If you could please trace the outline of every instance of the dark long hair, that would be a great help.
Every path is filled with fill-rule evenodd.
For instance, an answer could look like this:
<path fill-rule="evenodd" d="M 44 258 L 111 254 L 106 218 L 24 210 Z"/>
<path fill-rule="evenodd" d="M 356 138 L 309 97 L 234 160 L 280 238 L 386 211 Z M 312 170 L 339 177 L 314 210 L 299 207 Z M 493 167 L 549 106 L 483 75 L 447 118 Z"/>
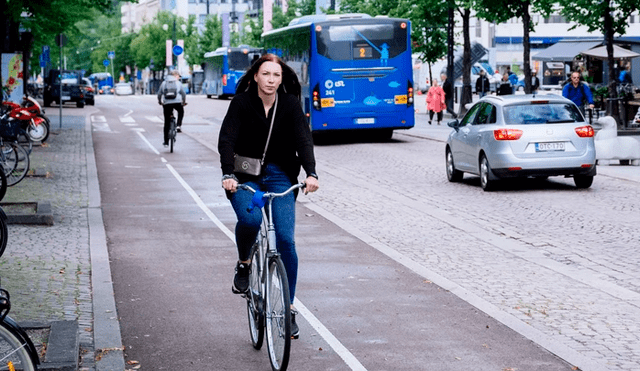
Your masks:
<path fill-rule="evenodd" d="M 258 73 L 259 69 L 263 63 L 268 61 L 278 63 L 282 69 L 282 82 L 278 89 L 279 92 L 281 92 L 292 94 L 300 100 L 301 98 L 301 86 L 295 71 L 277 56 L 273 54 L 267 53 L 258 58 L 249 69 L 241 78 L 236 90 L 236 94 L 247 91 L 257 91 L 257 87 L 254 81 L 254 76 Z"/>

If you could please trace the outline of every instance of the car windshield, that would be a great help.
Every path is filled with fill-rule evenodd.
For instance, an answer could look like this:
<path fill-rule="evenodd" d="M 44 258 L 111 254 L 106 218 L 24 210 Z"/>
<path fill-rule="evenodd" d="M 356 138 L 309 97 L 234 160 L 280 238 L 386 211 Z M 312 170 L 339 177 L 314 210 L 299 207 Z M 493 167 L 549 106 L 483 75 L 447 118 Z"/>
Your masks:
<path fill-rule="evenodd" d="M 505 106 L 503 110 L 504 116 L 504 121 L 508 124 L 520 124 L 524 125 L 531 124 L 545 124 L 564 123 L 583 122 L 584 118 L 575 105 L 568 103 L 547 103 L 543 104 L 529 104 Z"/>

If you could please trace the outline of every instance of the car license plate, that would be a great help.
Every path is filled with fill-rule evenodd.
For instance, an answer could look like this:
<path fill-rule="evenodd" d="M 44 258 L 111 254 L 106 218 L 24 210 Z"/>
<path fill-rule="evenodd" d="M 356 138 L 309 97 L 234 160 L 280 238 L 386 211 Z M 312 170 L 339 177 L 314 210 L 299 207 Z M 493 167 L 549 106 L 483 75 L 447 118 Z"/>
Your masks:
<path fill-rule="evenodd" d="M 541 143 L 536 143 L 535 147 L 537 152 L 560 151 L 565 151 L 565 143 L 563 142 L 539 142 Z"/>
<path fill-rule="evenodd" d="M 71 100 L 71 97 L 69 96 L 62 96 L 61 99 L 64 100 Z"/>
<path fill-rule="evenodd" d="M 357 118 L 355 121 L 356 124 L 373 124 L 375 123 L 375 119 L 373 118 Z"/>

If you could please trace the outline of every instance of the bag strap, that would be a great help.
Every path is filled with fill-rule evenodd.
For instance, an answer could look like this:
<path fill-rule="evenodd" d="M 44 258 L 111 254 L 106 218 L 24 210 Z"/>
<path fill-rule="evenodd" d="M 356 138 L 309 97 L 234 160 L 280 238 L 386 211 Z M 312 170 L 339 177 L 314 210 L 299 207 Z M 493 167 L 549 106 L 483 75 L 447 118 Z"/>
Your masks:
<path fill-rule="evenodd" d="M 271 122 L 267 139 L 265 146 L 265 147 L 261 161 L 261 165 L 263 165 L 266 156 L 266 152 L 269 144 L 270 138 L 272 131 L 278 103 L 278 94 L 276 91 L 276 96 L 274 106 Z"/>

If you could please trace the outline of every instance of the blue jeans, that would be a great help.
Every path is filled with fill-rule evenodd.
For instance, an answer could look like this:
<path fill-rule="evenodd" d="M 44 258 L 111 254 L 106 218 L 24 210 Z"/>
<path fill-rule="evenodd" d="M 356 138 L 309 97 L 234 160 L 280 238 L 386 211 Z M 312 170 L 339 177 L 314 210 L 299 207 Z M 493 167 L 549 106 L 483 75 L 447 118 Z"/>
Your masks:
<path fill-rule="evenodd" d="M 276 234 L 276 247 L 282 258 L 288 277 L 291 303 L 293 303 L 297 279 L 298 259 L 295 247 L 294 233 L 295 229 L 295 200 L 293 192 L 283 197 L 274 198 L 272 205 L 273 209 L 272 213 Z M 235 231 L 237 248 L 240 262 L 249 260 L 250 251 L 260 229 L 262 218 L 262 213 L 256 209 L 251 212 L 246 211 L 253 196 L 251 192 L 244 190 L 239 190 L 231 196 L 231 203 L 238 220 Z M 288 176 L 277 165 L 267 164 L 264 173 L 257 182 L 250 182 L 244 183 L 255 189 L 263 191 L 280 193 L 286 191 L 292 185 Z"/>

